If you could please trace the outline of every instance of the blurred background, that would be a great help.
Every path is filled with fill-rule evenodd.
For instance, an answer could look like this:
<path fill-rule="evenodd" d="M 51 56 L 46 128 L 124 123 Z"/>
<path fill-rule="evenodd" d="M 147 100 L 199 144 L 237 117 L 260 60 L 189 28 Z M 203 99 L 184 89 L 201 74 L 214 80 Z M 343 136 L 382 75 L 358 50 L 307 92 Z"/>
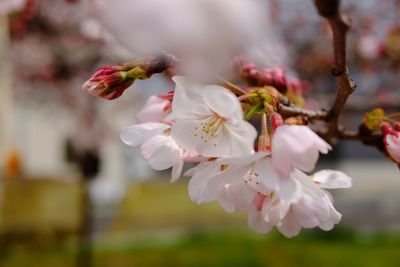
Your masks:
<path fill-rule="evenodd" d="M 245 214 L 227 214 L 216 204 L 198 206 L 189 200 L 185 178 L 173 184 L 169 184 L 169 172 L 155 172 L 149 168 L 137 149 L 125 146 L 119 139 L 119 132 L 122 127 L 135 123 L 135 115 L 149 96 L 169 92 L 173 87 L 166 76 L 156 75 L 150 80 L 137 82 L 120 99 L 108 101 L 90 96 L 81 90 L 81 86 L 99 66 L 129 61 L 126 50 L 117 45 L 95 17 L 91 16 L 90 1 L 35 0 L 17 1 L 0 0 L 0 267 L 57 267 L 193 266 L 398 266 L 400 261 L 400 180 L 398 168 L 375 149 L 352 141 L 340 142 L 331 154 L 322 159 L 318 168 L 340 169 L 353 177 L 353 188 L 334 192 L 336 209 L 343 214 L 343 222 L 330 232 L 304 230 L 297 238 L 285 239 L 277 231 L 263 236 L 249 231 Z M 399 0 L 343 0 L 343 8 L 355 25 L 349 37 L 349 53 L 350 71 L 358 86 L 345 111 L 344 122 L 350 129 L 357 129 L 364 113 L 376 107 L 383 107 L 388 113 L 400 111 L 400 55 L 400 4 Z M 272 48 L 257 58 L 260 65 L 267 66 L 281 65 L 291 74 L 307 82 L 307 105 L 314 108 L 328 107 L 336 91 L 334 78 L 330 75 L 331 51 L 331 34 L 326 24 L 318 17 L 310 0 L 265 0 Z M 285 52 L 280 63 L 270 58 L 284 48 Z"/>

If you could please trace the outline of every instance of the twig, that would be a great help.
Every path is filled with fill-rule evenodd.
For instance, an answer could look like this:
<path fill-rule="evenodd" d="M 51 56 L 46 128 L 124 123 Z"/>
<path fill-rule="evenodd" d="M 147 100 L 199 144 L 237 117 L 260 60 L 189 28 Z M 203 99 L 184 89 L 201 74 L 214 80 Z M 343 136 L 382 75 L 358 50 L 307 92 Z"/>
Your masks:
<path fill-rule="evenodd" d="M 294 105 L 288 106 L 279 103 L 278 107 L 278 111 L 281 115 L 285 117 L 298 116 L 303 116 L 309 118 L 307 119 L 316 120 L 324 120 L 327 114 L 325 111 L 320 110 L 316 111 L 304 109 Z"/>
<path fill-rule="evenodd" d="M 338 89 L 334 103 L 327 115 L 325 119 L 328 124 L 328 130 L 326 138 L 332 143 L 335 142 L 340 130 L 340 116 L 348 98 L 356 88 L 356 84 L 350 79 L 347 65 L 346 50 L 346 37 L 350 27 L 348 23 L 339 11 L 340 4 L 340 0 L 314 0 L 315 5 L 320 15 L 327 20 L 332 30 L 333 34 L 334 63 L 332 67 L 332 74 L 335 75 L 338 85 Z"/>
<path fill-rule="evenodd" d="M 385 148 L 383 135 L 381 134 L 363 134 L 359 131 L 349 131 L 343 130 L 338 133 L 338 134 L 337 138 L 345 140 L 360 141 L 365 145 L 371 146 L 375 147 L 382 152 L 385 153 Z"/>

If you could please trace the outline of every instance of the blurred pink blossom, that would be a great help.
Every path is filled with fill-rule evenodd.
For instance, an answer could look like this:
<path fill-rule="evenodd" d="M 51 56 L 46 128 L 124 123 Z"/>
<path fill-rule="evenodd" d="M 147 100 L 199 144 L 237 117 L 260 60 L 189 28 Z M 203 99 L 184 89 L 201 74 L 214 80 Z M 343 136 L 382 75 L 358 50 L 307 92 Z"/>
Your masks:
<path fill-rule="evenodd" d="M 272 36 L 268 34 L 270 40 L 265 42 L 269 27 L 268 18 L 268 5 L 262 0 L 174 0 L 167 1 L 159 0 L 116 0 L 112 1 L 104 0 L 95 0 L 91 6 L 91 11 L 93 15 L 115 40 L 134 56 L 140 56 L 159 53 L 164 51 L 176 55 L 181 61 L 181 70 L 203 76 L 225 70 L 229 62 L 234 55 L 243 51 L 252 52 L 258 46 L 272 45 Z"/>
<path fill-rule="evenodd" d="M 0 0 L 0 15 L 6 15 L 10 13 L 21 9 L 24 7 L 26 0 Z"/>

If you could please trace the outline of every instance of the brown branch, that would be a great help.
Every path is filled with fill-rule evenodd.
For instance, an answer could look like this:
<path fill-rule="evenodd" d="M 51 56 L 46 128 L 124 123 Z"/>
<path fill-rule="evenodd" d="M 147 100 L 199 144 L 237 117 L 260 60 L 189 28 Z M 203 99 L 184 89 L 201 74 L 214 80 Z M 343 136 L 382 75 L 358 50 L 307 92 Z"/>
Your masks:
<path fill-rule="evenodd" d="M 340 116 L 348 98 L 356 88 L 356 84 L 350 79 L 347 65 L 346 50 L 346 37 L 350 27 L 348 23 L 340 12 L 340 0 L 314 0 L 315 5 L 320 15 L 327 20 L 332 30 L 333 34 L 334 63 L 332 67 L 332 74 L 335 75 L 338 85 L 338 89 L 334 103 L 327 115 L 325 119 L 328 124 L 328 130 L 325 137 L 332 143 L 334 143 L 340 131 Z"/>
<path fill-rule="evenodd" d="M 337 137 L 340 139 L 347 140 L 360 141 L 365 145 L 376 147 L 379 150 L 384 153 L 386 153 L 385 151 L 384 138 L 382 134 L 373 134 L 375 133 L 367 134 L 363 133 L 359 131 L 349 131 L 343 130 L 339 132 Z"/>
<path fill-rule="evenodd" d="M 316 111 L 312 110 L 303 109 L 299 107 L 294 105 L 288 106 L 282 104 L 278 104 L 278 111 L 281 115 L 285 117 L 298 116 L 303 116 L 309 118 L 307 119 L 316 120 L 324 120 L 327 114 L 325 111 L 321 110 Z"/>

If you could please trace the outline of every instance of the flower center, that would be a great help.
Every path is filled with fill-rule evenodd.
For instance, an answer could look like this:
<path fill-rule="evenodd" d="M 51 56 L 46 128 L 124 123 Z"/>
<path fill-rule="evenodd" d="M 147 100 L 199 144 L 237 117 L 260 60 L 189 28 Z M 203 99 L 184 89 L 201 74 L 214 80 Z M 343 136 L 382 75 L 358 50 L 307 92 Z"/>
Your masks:
<path fill-rule="evenodd" d="M 195 132 L 194 136 L 199 138 L 205 143 L 206 143 L 218 137 L 220 134 L 226 121 L 227 120 L 216 113 L 213 113 L 200 123 L 200 125 L 195 127 Z M 219 144 L 215 143 L 213 143 L 214 147 L 215 147 Z"/>
<path fill-rule="evenodd" d="M 246 183 L 254 186 L 255 185 L 259 185 L 260 183 L 260 175 L 256 172 L 252 170 L 251 169 L 244 177 L 245 184 Z"/>

